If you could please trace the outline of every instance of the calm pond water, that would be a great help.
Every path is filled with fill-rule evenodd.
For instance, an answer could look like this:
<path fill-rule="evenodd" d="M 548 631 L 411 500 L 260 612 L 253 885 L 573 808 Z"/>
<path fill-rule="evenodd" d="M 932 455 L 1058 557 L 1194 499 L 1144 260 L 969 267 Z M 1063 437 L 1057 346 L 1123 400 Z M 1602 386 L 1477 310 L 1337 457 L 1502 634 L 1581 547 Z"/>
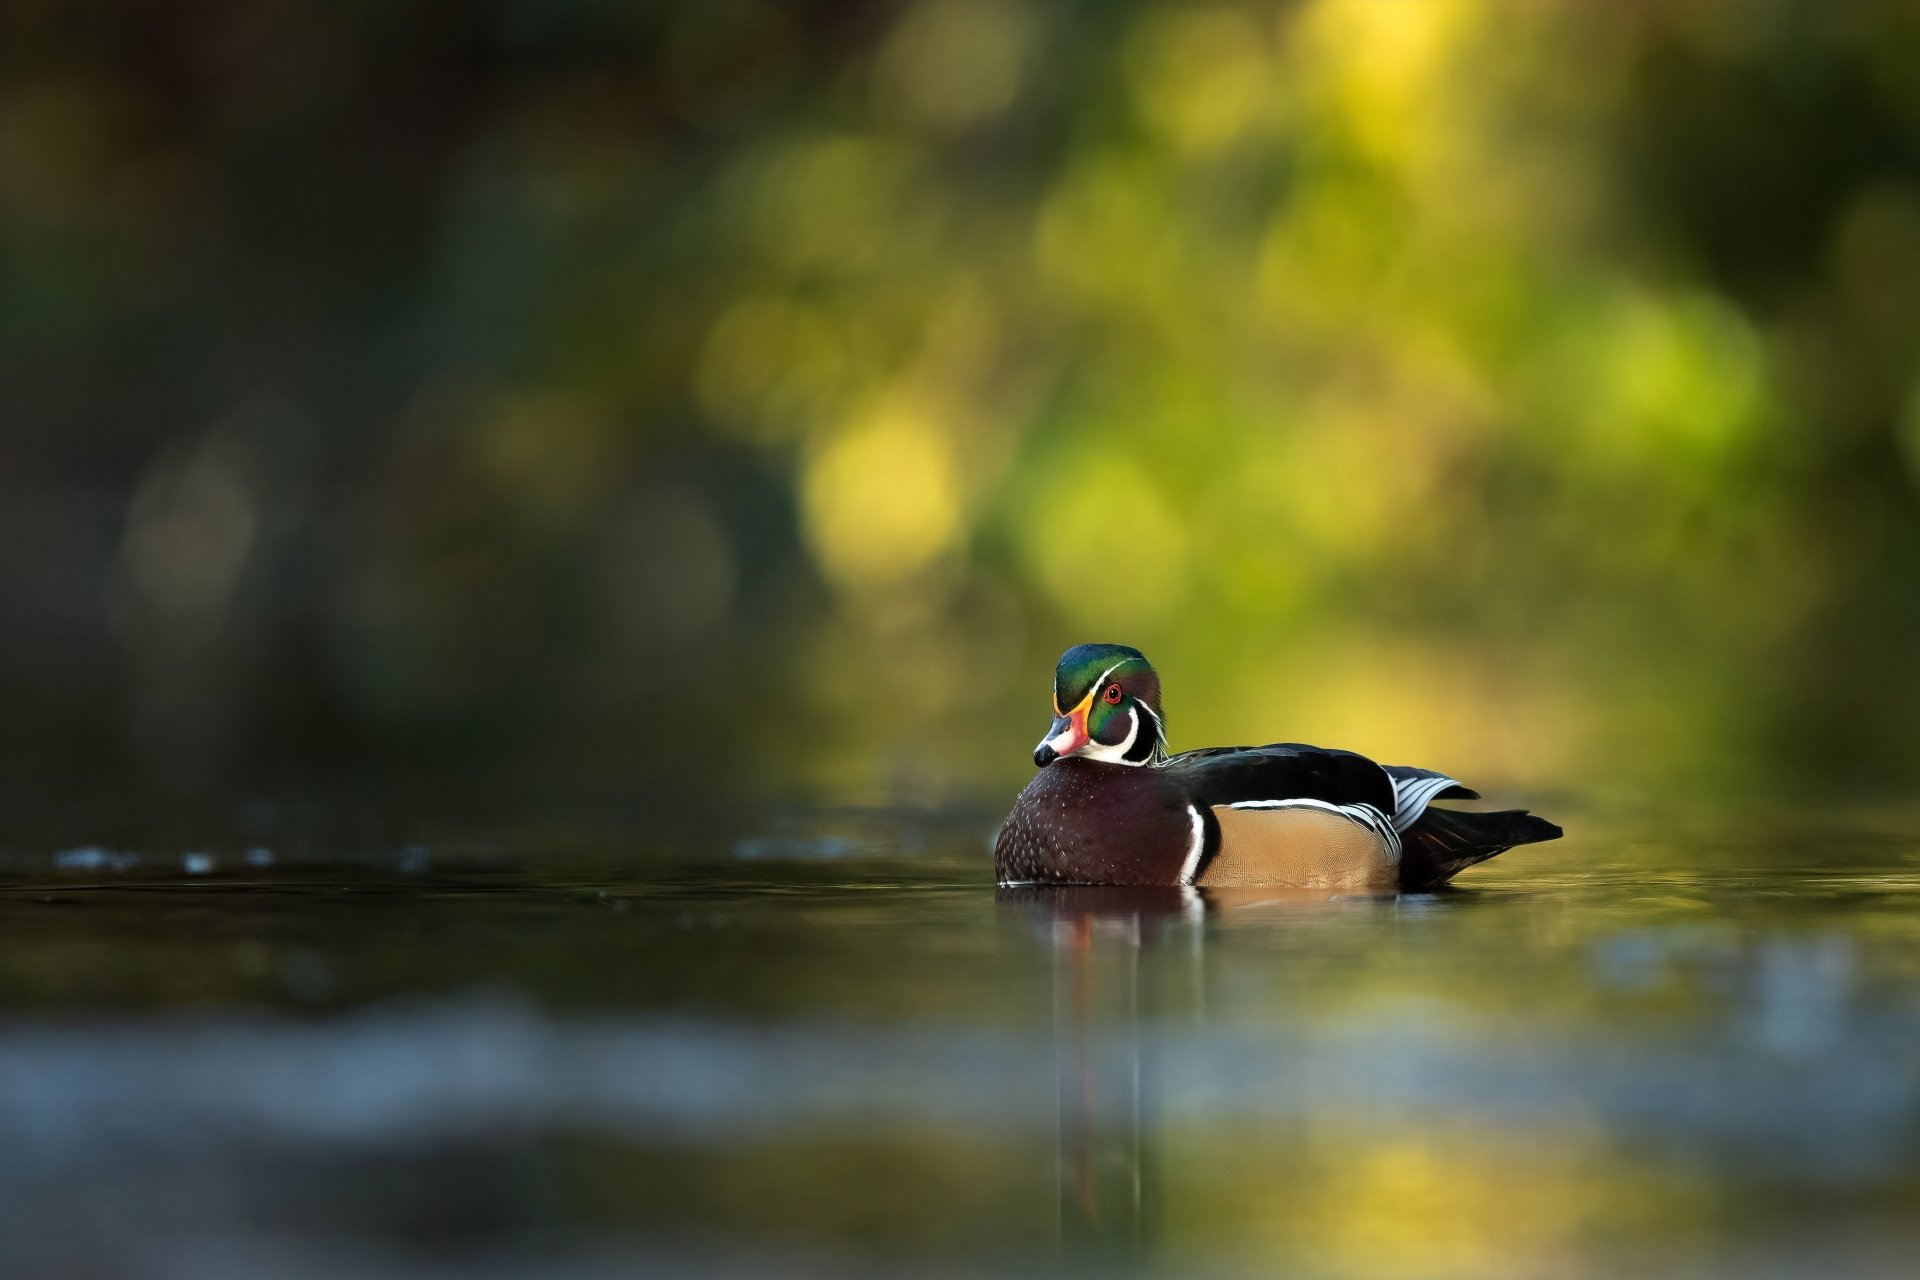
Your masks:
<path fill-rule="evenodd" d="M 481 843 L 163 847 L 57 842 L 0 849 L 0 1271 L 27 1276 L 947 1276 L 1088 1273 L 1333 1276 L 1905 1275 L 1920 1267 L 1920 846 L 1912 816 L 1884 813 L 1705 820 L 1563 816 L 1571 836 L 1468 872 L 1458 893 L 1393 899 L 1223 901 L 1099 891 L 997 892 L 987 883 L 993 814 L 850 809 L 743 818 L 723 837 L 524 835 Z"/>

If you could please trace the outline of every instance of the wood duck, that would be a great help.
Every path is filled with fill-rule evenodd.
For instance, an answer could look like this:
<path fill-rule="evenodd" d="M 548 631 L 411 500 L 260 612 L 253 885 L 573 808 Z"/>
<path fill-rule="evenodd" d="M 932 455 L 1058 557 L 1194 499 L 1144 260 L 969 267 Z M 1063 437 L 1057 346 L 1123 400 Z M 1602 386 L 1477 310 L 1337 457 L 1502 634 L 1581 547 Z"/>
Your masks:
<path fill-rule="evenodd" d="M 1167 755 L 1158 674 L 1140 651 L 1122 645 L 1083 644 L 1067 650 L 1055 670 L 1052 726 L 1033 754 L 1040 771 L 1022 792 L 995 840 L 995 872 L 1000 884 L 1079 884 L 1204 887 L 1262 885 L 1357 891 L 1426 890 L 1513 846 L 1559 838 L 1561 828 L 1524 810 L 1482 813 L 1430 807 L 1434 800 L 1479 800 L 1478 793 L 1438 772 L 1405 766 L 1383 766 L 1355 753 L 1296 744 L 1207 748 Z"/>

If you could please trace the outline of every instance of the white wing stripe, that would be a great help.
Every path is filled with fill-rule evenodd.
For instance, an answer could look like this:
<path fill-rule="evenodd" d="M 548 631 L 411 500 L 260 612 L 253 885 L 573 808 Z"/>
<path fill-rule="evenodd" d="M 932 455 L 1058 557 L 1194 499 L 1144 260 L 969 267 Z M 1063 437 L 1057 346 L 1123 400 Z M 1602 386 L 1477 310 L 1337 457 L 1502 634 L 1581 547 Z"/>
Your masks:
<path fill-rule="evenodd" d="M 1395 796 L 1395 811 L 1392 823 L 1398 831 L 1404 831 L 1414 824 L 1437 795 L 1450 787 L 1462 785 L 1452 778 L 1437 775 L 1431 777 L 1391 778 Z"/>

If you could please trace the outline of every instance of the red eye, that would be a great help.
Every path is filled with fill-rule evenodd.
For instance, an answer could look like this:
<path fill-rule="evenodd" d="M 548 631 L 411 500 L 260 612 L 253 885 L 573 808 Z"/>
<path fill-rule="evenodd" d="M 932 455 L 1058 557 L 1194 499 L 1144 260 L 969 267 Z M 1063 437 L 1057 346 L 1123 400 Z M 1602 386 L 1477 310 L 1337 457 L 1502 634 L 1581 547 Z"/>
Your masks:
<path fill-rule="evenodd" d="M 1103 695 L 1105 703 L 1112 705 L 1118 705 L 1122 699 L 1122 690 L 1120 684 L 1116 683 L 1108 686 Z"/>

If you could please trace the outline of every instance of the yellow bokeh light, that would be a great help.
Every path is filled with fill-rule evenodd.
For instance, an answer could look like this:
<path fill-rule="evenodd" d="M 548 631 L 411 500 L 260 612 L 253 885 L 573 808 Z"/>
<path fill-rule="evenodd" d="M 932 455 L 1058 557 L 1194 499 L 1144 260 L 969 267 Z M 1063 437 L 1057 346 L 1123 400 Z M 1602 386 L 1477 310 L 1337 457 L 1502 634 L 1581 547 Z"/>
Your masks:
<path fill-rule="evenodd" d="M 1593 461 L 1636 472 L 1657 472 L 1677 487 L 1710 483 L 1761 422 L 1765 374 L 1759 340 L 1742 311 L 1713 295 L 1698 291 L 1663 293 L 1627 289 L 1608 297 L 1593 309 L 1591 327 L 1574 339 L 1561 377 L 1567 388 L 1566 416 L 1580 426 Z"/>
<path fill-rule="evenodd" d="M 1460 85 L 1445 83 L 1448 73 L 1460 70 L 1448 56 L 1475 11 L 1461 0 L 1421 0 L 1417 3 L 1394 3 L 1389 0 L 1323 0 L 1307 8 L 1294 25 L 1288 67 L 1313 80 L 1355 141 L 1379 159 L 1404 162 L 1435 123 L 1435 113 L 1457 95 Z"/>
<path fill-rule="evenodd" d="M 891 404 L 828 441 L 807 460 L 802 476 L 802 509 L 806 538 L 825 576 L 838 587 L 856 592 L 902 585 L 953 549 L 962 530 L 960 498 L 950 443 L 923 411 Z"/>
<path fill-rule="evenodd" d="M 1044 495 L 1040 508 L 1024 513 L 1022 535 L 1043 585 L 1055 606 L 1078 624 L 1118 636 L 1172 617 L 1186 594 L 1189 565 L 1188 519 L 1174 510 L 1146 473 L 1129 459 L 1092 453 L 1062 471 L 1060 481 Z"/>

